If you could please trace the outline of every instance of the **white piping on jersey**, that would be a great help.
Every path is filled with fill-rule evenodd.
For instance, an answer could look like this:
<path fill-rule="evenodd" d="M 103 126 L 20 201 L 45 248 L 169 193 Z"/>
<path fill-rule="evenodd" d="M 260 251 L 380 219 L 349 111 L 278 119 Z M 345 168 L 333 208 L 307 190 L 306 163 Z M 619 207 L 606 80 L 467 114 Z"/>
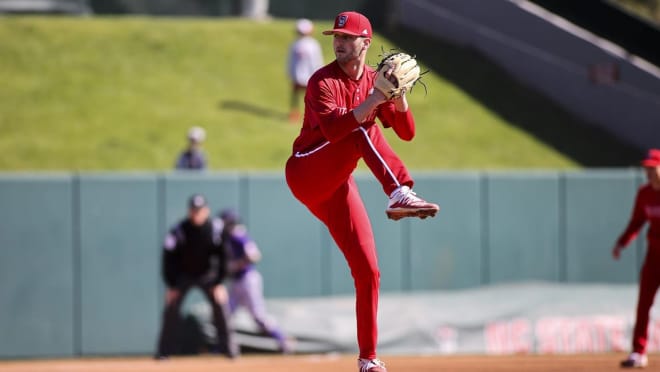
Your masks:
<path fill-rule="evenodd" d="M 331 141 L 327 141 L 321 144 L 317 147 L 307 152 L 302 153 L 298 151 L 294 154 L 294 157 L 299 158 L 306 157 L 320 150 L 324 147 L 331 143 L 329 142 Z"/>
<path fill-rule="evenodd" d="M 361 127 L 356 128 L 360 130 L 361 130 L 365 137 L 367 142 L 374 153 L 378 158 L 381 162 L 385 168 L 387 172 L 394 181 L 397 187 L 400 187 L 401 185 L 396 177 L 393 172 L 385 161 L 375 147 L 368 134 L 365 128 Z"/>
<path fill-rule="evenodd" d="M 364 135 L 367 142 L 374 153 L 380 161 L 384 166 L 387 172 L 394 181 L 397 187 L 400 187 L 401 185 L 396 177 L 393 172 L 385 161 L 375 147 L 368 134 L 365 128 L 360 126 L 352 131 L 354 132 L 360 130 Z M 306 157 L 311 155 L 320 150 L 324 147 L 331 143 L 327 141 L 315 148 L 309 151 L 303 153 L 298 151 L 294 155 L 294 157 L 299 158 Z"/>

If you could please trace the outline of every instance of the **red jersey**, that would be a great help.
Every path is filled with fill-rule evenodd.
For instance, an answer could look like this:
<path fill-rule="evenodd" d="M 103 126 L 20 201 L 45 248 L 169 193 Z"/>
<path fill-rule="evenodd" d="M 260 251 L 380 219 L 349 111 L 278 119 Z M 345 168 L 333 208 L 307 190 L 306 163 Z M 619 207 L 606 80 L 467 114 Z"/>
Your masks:
<path fill-rule="evenodd" d="M 363 102 L 372 91 L 376 74 L 373 68 L 367 65 L 361 77 L 356 80 L 351 79 L 340 67 L 336 60 L 318 70 L 309 80 L 305 96 L 305 108 L 303 124 L 299 135 L 293 143 L 293 153 L 308 153 L 329 143 L 339 141 L 360 126 L 367 127 L 374 124 L 377 117 L 385 127 L 392 127 L 401 139 L 409 141 L 415 136 L 415 124 L 411 111 L 397 112 L 392 101 L 388 101 L 382 104 L 362 123 L 358 123 L 351 111 Z"/>
<path fill-rule="evenodd" d="M 629 244 L 637 235 L 644 223 L 648 221 L 650 225 L 647 234 L 649 245 L 657 246 L 660 250 L 660 191 L 652 188 L 650 184 L 646 184 L 639 189 L 636 198 L 631 218 L 627 227 L 617 241 L 620 245 L 625 246 Z"/>

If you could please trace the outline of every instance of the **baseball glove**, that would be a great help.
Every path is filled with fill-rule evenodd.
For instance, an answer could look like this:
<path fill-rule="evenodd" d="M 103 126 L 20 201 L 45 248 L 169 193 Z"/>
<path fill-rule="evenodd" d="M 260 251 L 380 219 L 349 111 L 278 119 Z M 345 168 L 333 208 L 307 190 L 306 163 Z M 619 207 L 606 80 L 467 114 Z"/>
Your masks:
<path fill-rule="evenodd" d="M 385 95 L 387 99 L 392 99 L 400 97 L 412 89 L 413 85 L 420 79 L 420 68 L 417 63 L 416 59 L 405 53 L 393 53 L 395 54 L 386 55 L 377 66 L 377 76 L 375 82 L 374 87 L 379 90 Z M 385 77 L 386 72 L 392 68 L 391 76 Z"/>

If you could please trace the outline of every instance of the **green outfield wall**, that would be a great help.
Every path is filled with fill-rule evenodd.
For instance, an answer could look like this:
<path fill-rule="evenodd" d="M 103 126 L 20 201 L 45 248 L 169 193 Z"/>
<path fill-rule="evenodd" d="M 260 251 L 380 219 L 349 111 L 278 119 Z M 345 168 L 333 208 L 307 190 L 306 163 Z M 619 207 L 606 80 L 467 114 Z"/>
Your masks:
<path fill-rule="evenodd" d="M 0 358 L 57 357 L 87 355 L 152 354 L 160 320 L 163 287 L 160 277 L 160 244 L 167 229 L 186 213 L 186 198 L 195 191 L 206 194 L 215 213 L 224 207 L 237 207 L 264 254 L 259 266 L 264 276 L 266 298 L 280 299 L 352 294 L 352 281 L 344 260 L 325 229 L 289 192 L 282 173 L 141 173 L 0 173 Z M 407 219 L 396 222 L 385 218 L 386 196 L 370 174 L 355 175 L 369 213 L 379 250 L 383 292 L 397 292 L 468 289 L 485 285 L 535 280 L 562 283 L 635 283 L 645 248 L 643 239 L 637 238 L 619 262 L 611 260 L 610 249 L 629 218 L 636 190 L 643 181 L 642 173 L 635 169 L 517 172 L 437 172 L 415 173 L 417 193 L 442 205 L 438 217 L 424 220 Z"/>

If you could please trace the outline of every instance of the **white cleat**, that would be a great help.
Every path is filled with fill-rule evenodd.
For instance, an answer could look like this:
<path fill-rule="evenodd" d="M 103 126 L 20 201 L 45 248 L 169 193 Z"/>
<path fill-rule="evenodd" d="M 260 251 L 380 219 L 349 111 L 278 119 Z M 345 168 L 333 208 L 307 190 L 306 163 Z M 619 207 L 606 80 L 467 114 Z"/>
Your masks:
<path fill-rule="evenodd" d="M 385 367 L 385 363 L 377 359 L 358 359 L 358 366 L 359 372 L 387 372 Z"/>
<path fill-rule="evenodd" d="M 633 352 L 624 360 L 619 363 L 622 368 L 645 368 L 648 364 L 648 360 L 647 355 Z"/>
<path fill-rule="evenodd" d="M 437 204 L 427 202 L 419 197 L 407 186 L 401 186 L 391 193 L 386 213 L 389 218 L 395 220 L 407 217 L 417 217 L 424 219 L 427 217 L 434 217 L 440 208 Z"/>

